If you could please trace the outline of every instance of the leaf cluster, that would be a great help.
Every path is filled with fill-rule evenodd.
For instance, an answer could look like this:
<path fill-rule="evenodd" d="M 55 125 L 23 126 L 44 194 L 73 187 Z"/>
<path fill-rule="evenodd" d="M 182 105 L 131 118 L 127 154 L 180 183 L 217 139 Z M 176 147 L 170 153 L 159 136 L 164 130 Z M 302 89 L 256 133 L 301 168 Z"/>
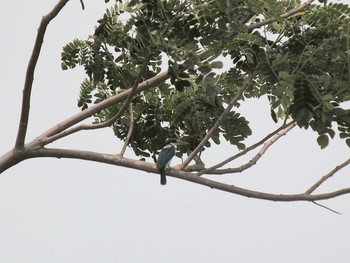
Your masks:
<path fill-rule="evenodd" d="M 213 125 L 223 111 L 224 105 L 230 102 L 248 74 L 259 66 L 260 70 L 259 76 L 244 94 L 244 98 L 268 96 L 273 120 L 292 118 L 302 127 L 314 129 L 319 135 L 318 141 L 322 148 L 328 144 L 328 137 L 334 138 L 333 123 L 337 124 L 340 137 L 350 144 L 350 112 L 341 106 L 349 97 L 349 69 L 350 39 L 349 7 L 341 4 L 332 4 L 324 6 L 313 6 L 287 19 L 281 19 L 280 14 L 296 7 L 300 1 L 253 0 L 219 1 L 141 0 L 128 3 L 116 3 L 110 7 L 99 21 L 94 33 L 86 40 L 74 40 L 62 49 L 62 69 L 68 69 L 80 65 L 84 67 L 87 77 L 82 84 L 78 104 L 82 109 L 132 87 L 139 74 L 142 81 L 158 74 L 165 67 L 171 74 L 170 80 L 136 95 L 132 100 L 134 120 L 127 111 L 111 126 L 119 139 L 125 139 L 131 124 L 134 124 L 130 146 L 137 155 L 147 157 L 155 155 L 167 137 L 178 135 L 190 143 L 189 149 L 180 149 L 180 156 L 188 150 L 194 149 Z M 223 139 L 241 149 L 245 148 L 244 141 L 251 133 L 248 121 L 233 110 L 212 137 L 212 142 L 219 143 Z M 103 122 L 113 117 L 122 105 L 115 105 L 95 115 L 97 122 Z M 275 22 L 259 30 L 251 30 L 249 26 L 265 18 L 276 18 Z M 147 62 L 146 70 L 142 71 L 140 66 Z"/>
<path fill-rule="evenodd" d="M 312 6 L 299 16 L 286 21 L 281 25 L 271 25 L 270 30 L 278 33 L 286 39 L 266 49 L 267 61 L 263 69 L 265 74 L 260 76 L 267 86 L 265 89 L 270 99 L 272 110 L 272 115 L 286 118 L 290 116 L 297 121 L 298 125 L 305 128 L 310 127 L 319 134 L 318 141 L 322 149 L 327 146 L 330 138 L 334 138 L 335 134 L 333 123 L 337 125 L 342 138 L 346 139 L 346 143 L 350 145 L 350 139 L 344 132 L 349 130 L 350 123 L 344 120 L 348 114 L 348 110 L 343 109 L 344 102 L 348 100 L 350 91 L 349 87 L 350 65 L 349 67 L 350 10 L 348 6 L 343 4 L 332 4 L 325 6 Z"/>

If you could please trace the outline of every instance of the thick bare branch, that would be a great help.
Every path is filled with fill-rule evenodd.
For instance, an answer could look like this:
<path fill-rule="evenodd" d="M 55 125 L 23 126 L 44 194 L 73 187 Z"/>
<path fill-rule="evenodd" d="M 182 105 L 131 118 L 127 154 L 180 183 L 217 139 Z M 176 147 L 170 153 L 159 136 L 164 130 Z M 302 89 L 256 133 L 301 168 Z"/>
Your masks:
<path fill-rule="evenodd" d="M 14 148 L 14 149 L 6 153 L 0 157 L 0 174 L 13 166 L 14 166 L 24 160 L 23 155 L 22 156 L 23 149 L 18 149 Z"/>
<path fill-rule="evenodd" d="M 241 88 L 240 88 L 235 96 L 230 102 L 226 108 L 216 122 L 209 132 L 206 135 L 203 139 L 198 145 L 190 154 L 186 160 L 181 164 L 181 169 L 184 169 L 204 147 L 213 134 L 219 127 L 224 121 L 230 112 L 235 103 L 240 99 L 243 93 L 250 85 L 256 75 L 258 74 L 259 70 L 255 69 L 245 80 Z"/>
<path fill-rule="evenodd" d="M 54 19 L 69 0 L 61 0 L 52 10 L 52 11 L 43 17 L 39 26 L 34 46 L 27 68 L 25 79 L 24 87 L 22 97 L 22 104 L 20 120 L 17 135 L 15 146 L 17 148 L 22 148 L 24 145 L 28 124 L 30 107 L 31 93 L 34 78 L 34 74 L 37 62 L 40 54 L 43 41 L 45 35 L 46 29 L 50 21 Z"/>
<path fill-rule="evenodd" d="M 285 13 L 280 16 L 281 18 L 285 18 L 285 19 L 294 15 L 298 13 L 298 12 L 302 12 L 307 6 L 311 5 L 312 2 L 314 2 L 314 0 L 307 0 L 306 2 L 300 5 L 300 6 Z M 270 18 L 260 22 L 252 24 L 246 27 L 250 30 L 254 29 L 259 28 L 268 24 L 270 24 L 278 20 L 275 18 Z"/>
<path fill-rule="evenodd" d="M 50 137 L 63 131 L 67 133 L 66 129 L 88 118 L 94 114 L 117 103 L 123 101 L 125 101 L 132 92 L 132 89 L 128 89 L 128 90 L 109 98 L 82 111 L 76 114 L 56 125 L 51 128 L 42 134 L 30 143 L 29 142 L 28 147 L 39 147 L 50 143 L 50 141 L 45 141 Z M 135 94 L 143 91 L 164 81 L 170 77 L 170 74 L 166 71 L 155 76 L 139 84 L 136 89 Z"/>
<path fill-rule="evenodd" d="M 336 173 L 343 168 L 350 164 L 350 157 L 349 159 L 337 166 L 331 171 L 325 175 L 304 193 L 309 194 L 310 194 L 316 190 L 320 185 L 330 178 Z"/>
<path fill-rule="evenodd" d="M 350 194 L 350 188 L 346 188 L 331 192 L 314 195 L 304 193 L 298 194 L 289 194 L 287 195 L 266 193 L 242 188 L 214 181 L 197 175 L 192 173 L 173 169 L 167 169 L 167 175 L 199 184 L 207 186 L 211 188 L 220 190 L 247 197 L 251 198 L 274 201 L 280 201 L 284 202 L 291 201 L 313 201 L 329 199 L 346 194 Z M 158 174 L 159 172 L 155 164 L 151 163 L 127 158 L 116 155 L 77 150 L 61 149 L 56 149 L 38 148 L 26 153 L 26 158 L 49 157 L 78 159 L 92 161 L 114 165 L 135 169 L 151 173 L 154 173 Z"/>

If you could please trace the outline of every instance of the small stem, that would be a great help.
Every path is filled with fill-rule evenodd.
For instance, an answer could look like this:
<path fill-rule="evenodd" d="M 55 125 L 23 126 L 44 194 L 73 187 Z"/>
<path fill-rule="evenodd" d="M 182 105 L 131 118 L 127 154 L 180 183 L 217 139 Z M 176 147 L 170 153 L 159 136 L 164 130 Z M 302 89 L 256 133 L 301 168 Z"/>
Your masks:
<path fill-rule="evenodd" d="M 312 201 L 312 203 L 314 203 L 316 205 L 321 207 L 334 213 L 339 215 L 343 215 L 342 214 L 326 206 L 320 204 L 315 201 Z"/>
<path fill-rule="evenodd" d="M 315 0 L 309 0 L 304 3 L 300 5 L 300 6 L 285 13 L 279 16 L 282 18 L 287 18 L 297 13 L 302 11 L 314 1 Z M 276 21 L 278 19 L 274 18 L 270 18 L 260 22 L 252 24 L 248 26 L 247 25 L 248 30 L 259 28 L 265 25 L 270 24 Z"/>
<path fill-rule="evenodd" d="M 129 106 L 130 123 L 129 130 L 128 128 L 128 133 L 122 148 L 119 154 L 119 156 L 123 156 L 126 150 L 126 148 L 129 143 L 130 139 L 132 135 L 134 124 L 134 119 L 132 103 L 130 103 Z"/>

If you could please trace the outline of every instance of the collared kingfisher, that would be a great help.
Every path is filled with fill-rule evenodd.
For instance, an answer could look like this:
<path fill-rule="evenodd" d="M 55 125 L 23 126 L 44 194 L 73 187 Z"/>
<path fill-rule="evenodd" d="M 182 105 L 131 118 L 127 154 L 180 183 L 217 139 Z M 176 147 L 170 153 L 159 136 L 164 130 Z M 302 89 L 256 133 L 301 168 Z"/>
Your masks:
<path fill-rule="evenodd" d="M 175 155 L 176 147 L 176 145 L 183 145 L 188 144 L 188 143 L 172 138 L 173 139 L 168 139 L 165 143 L 164 147 L 161 149 L 157 162 L 157 167 L 159 170 L 161 177 L 160 176 L 160 181 L 161 185 L 165 185 L 166 183 L 166 178 L 165 169 L 169 167 L 172 159 Z"/>

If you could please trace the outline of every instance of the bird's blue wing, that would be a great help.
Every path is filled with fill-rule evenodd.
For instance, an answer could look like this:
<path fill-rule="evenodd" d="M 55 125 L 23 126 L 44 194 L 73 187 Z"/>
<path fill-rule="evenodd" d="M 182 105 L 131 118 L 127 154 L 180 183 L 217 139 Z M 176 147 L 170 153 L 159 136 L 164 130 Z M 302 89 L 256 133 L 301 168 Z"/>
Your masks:
<path fill-rule="evenodd" d="M 175 155 L 175 147 L 164 147 L 161 151 L 158 157 L 157 166 L 158 169 L 161 168 L 165 167 L 171 160 Z"/>

